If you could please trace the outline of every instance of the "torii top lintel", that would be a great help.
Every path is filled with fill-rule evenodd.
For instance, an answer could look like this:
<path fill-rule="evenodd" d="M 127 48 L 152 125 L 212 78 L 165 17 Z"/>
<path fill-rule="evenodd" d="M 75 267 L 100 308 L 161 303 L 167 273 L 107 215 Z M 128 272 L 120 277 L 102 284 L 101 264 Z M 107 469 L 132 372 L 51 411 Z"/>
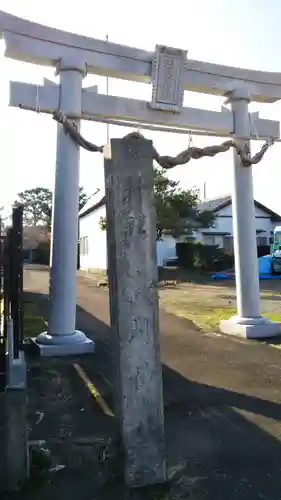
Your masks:
<path fill-rule="evenodd" d="M 49 66 L 55 66 L 60 59 L 73 55 L 86 62 L 89 73 L 147 83 L 151 83 L 152 65 L 154 53 L 126 46 L 87 37 L 59 30 L 38 24 L 0 11 L 0 36 L 4 38 L 6 43 L 6 49 L 5 53 L 7 57 L 31 63 Z M 281 99 L 281 73 L 277 73 L 243 69 L 187 59 L 184 75 L 184 89 L 187 90 L 221 96 L 236 87 L 247 86 L 251 93 L 252 100 L 263 102 L 274 102 Z"/>

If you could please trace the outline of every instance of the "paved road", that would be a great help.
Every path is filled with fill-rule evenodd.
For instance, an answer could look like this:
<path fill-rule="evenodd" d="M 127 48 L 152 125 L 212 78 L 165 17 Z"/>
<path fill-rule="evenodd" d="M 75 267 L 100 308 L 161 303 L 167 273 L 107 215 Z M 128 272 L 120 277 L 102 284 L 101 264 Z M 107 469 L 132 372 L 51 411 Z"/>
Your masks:
<path fill-rule="evenodd" d="M 187 321 L 161 311 L 161 349 L 163 364 L 165 419 L 168 458 L 171 469 L 176 468 L 178 495 L 183 493 L 185 498 L 192 494 L 195 500 L 218 498 L 232 500 L 256 499 L 279 500 L 281 488 L 281 448 L 280 443 L 281 429 L 280 350 L 268 346 L 200 332 Z M 77 292 L 78 313 L 77 318 L 78 326 L 95 339 L 110 348 L 110 340 L 107 291 L 96 287 L 95 281 L 80 275 L 78 279 Z M 48 272 L 39 268 L 25 271 L 25 290 L 36 292 L 46 292 L 48 288 Z M 91 364 L 100 365 L 98 349 Z"/>

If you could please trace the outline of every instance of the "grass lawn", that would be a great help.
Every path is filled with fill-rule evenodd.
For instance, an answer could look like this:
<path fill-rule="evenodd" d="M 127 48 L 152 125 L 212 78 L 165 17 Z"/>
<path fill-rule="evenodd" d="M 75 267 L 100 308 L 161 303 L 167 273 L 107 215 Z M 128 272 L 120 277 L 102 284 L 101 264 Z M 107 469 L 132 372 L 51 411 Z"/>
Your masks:
<path fill-rule="evenodd" d="M 234 281 L 223 282 L 219 283 L 213 281 L 206 276 L 204 284 L 201 274 L 198 278 L 192 274 L 188 277 L 186 276 L 174 284 L 167 282 L 161 282 L 165 285 L 159 289 L 160 304 L 166 311 L 188 319 L 204 330 L 219 331 L 219 323 L 221 319 L 227 319 L 236 314 L 236 294 Z M 281 280 L 272 282 L 261 283 L 261 304 L 262 314 L 274 321 L 281 321 Z"/>
<path fill-rule="evenodd" d="M 219 282 L 212 280 L 210 275 L 193 271 L 192 272 L 174 267 L 160 269 L 159 294 L 160 306 L 167 311 L 190 320 L 202 329 L 216 332 L 219 331 L 219 324 L 221 319 L 227 319 L 236 314 L 236 297 L 235 284 L 234 280 L 224 281 Z M 261 295 L 261 304 L 262 314 L 274 321 L 281 322 L 281 280 L 266 281 L 260 281 Z M 105 270 L 91 269 L 89 273 L 85 272 L 84 275 L 88 276 L 98 283 L 107 280 L 107 276 Z"/>
<path fill-rule="evenodd" d="M 24 338 L 32 337 L 36 337 L 40 333 L 46 330 L 46 323 L 40 313 L 37 302 L 30 301 L 24 300 L 24 318 L 23 322 L 24 330 Z"/>

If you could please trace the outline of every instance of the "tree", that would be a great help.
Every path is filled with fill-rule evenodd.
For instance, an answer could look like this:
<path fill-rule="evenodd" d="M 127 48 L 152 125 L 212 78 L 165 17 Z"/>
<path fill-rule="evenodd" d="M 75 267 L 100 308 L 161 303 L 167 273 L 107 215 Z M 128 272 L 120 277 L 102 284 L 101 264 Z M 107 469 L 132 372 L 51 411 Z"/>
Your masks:
<path fill-rule="evenodd" d="M 52 191 L 47 188 L 41 187 L 36 188 L 28 189 L 17 194 L 18 199 L 15 201 L 14 205 L 23 204 L 24 206 L 24 218 L 25 224 L 30 225 L 43 225 L 50 229 L 51 227 L 52 203 Z M 89 198 L 89 197 L 81 186 L 79 189 L 79 210 L 81 210 Z"/>
<path fill-rule="evenodd" d="M 49 221 L 51 216 L 52 198 L 52 192 L 48 188 L 40 187 L 28 189 L 18 193 L 17 198 L 19 198 L 15 201 L 15 205 L 23 204 L 24 208 L 24 220 L 25 224 L 34 226 L 39 225 L 44 225 L 49 226 Z"/>
<path fill-rule="evenodd" d="M 175 237 L 188 233 L 200 226 L 209 227 L 213 225 L 214 221 L 214 216 L 212 212 L 206 210 L 201 213 L 198 209 L 198 205 L 200 201 L 199 196 L 199 192 L 196 188 L 184 190 L 179 187 L 179 182 L 170 180 L 162 169 L 154 168 L 154 196 L 157 220 L 156 225 L 158 240 L 162 237 L 164 231 L 169 231 Z M 101 217 L 100 220 L 100 227 L 106 230 L 106 219 Z"/>
<path fill-rule="evenodd" d="M 199 194 L 199 190 L 195 188 L 184 190 L 179 187 L 179 182 L 170 180 L 162 169 L 154 168 L 154 194 L 157 219 L 157 234 L 160 238 L 164 231 L 169 231 L 173 236 L 177 237 L 183 234 L 187 234 L 191 232 L 195 229 L 201 226 L 208 227 L 212 226 L 214 222 L 214 217 L 213 212 L 207 210 L 200 212 L 198 208 L 200 201 Z"/>
<path fill-rule="evenodd" d="M 3 212 L 4 208 L 2 205 L 0 208 L 0 231 L 2 231 L 4 229 L 5 225 L 4 220 L 8 217 L 4 217 Z"/>

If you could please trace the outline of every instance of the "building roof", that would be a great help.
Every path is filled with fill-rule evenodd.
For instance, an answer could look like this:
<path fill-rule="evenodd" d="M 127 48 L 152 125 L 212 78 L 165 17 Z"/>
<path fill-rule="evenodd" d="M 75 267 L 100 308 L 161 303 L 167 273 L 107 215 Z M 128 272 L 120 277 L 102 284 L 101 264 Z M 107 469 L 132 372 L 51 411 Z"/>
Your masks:
<path fill-rule="evenodd" d="M 232 195 L 228 195 L 221 197 L 207 200 L 199 204 L 198 207 L 199 211 L 210 210 L 215 213 L 224 208 L 232 204 Z M 105 193 L 100 191 L 92 197 L 82 209 L 79 214 L 79 218 L 83 218 L 84 216 L 88 215 L 96 210 L 101 207 L 105 205 Z M 273 221 L 281 221 L 281 216 L 267 207 L 256 200 L 254 200 L 256 207 L 262 210 L 267 213 Z"/>
<path fill-rule="evenodd" d="M 212 236 L 231 236 L 231 233 L 224 231 L 225 232 L 221 231 L 202 231 L 201 235 Z"/>
<path fill-rule="evenodd" d="M 232 195 L 228 195 L 223 197 L 207 200 L 199 204 L 198 209 L 201 210 L 199 211 L 210 210 L 215 213 L 224 208 L 232 204 Z M 281 216 L 267 207 L 256 200 L 254 200 L 255 206 L 260 209 L 269 214 L 269 215 L 273 221 L 281 221 Z"/>
<path fill-rule="evenodd" d="M 101 207 L 105 205 L 105 194 L 103 191 L 99 191 L 91 197 L 85 205 L 80 211 L 79 214 L 79 218 L 82 218 L 88 215 L 96 210 Z"/>
<path fill-rule="evenodd" d="M 50 233 L 49 231 L 46 227 L 42 226 L 23 226 L 23 248 L 26 249 L 36 249 L 40 243 L 46 242 L 50 240 Z"/>
<path fill-rule="evenodd" d="M 50 231 L 44 226 L 38 225 L 40 226 L 32 226 L 24 225 L 22 229 L 22 242 L 24 250 L 33 250 L 37 249 L 40 244 L 50 241 Z M 5 227 L 7 228 L 2 229 L 1 233 L 0 238 L 3 241 L 5 237 L 10 226 Z"/>
<path fill-rule="evenodd" d="M 222 197 L 213 199 L 206 200 L 198 205 L 198 209 L 201 211 L 208 210 L 210 210 L 214 212 L 223 208 L 231 203 L 232 199 L 230 195 Z"/>

